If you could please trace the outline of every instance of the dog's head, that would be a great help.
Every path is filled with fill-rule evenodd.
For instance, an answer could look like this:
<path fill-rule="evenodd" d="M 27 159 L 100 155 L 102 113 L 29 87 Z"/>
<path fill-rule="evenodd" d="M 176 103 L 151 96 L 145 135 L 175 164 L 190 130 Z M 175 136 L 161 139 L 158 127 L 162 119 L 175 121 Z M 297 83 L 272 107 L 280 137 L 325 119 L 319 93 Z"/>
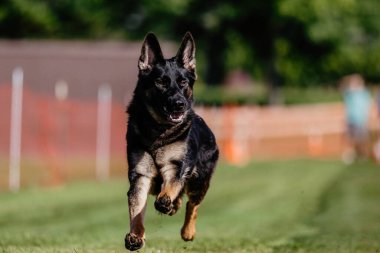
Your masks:
<path fill-rule="evenodd" d="M 159 43 L 155 35 L 152 32 L 147 34 L 143 43 L 141 53 L 138 64 L 139 72 L 139 80 L 138 84 L 139 96 L 142 96 L 147 109 L 154 119 L 160 123 L 178 124 L 183 122 L 189 114 L 191 110 L 193 102 L 193 85 L 196 79 L 195 68 L 195 44 L 192 36 L 189 32 L 185 34 L 176 56 L 170 59 L 164 59 Z"/>

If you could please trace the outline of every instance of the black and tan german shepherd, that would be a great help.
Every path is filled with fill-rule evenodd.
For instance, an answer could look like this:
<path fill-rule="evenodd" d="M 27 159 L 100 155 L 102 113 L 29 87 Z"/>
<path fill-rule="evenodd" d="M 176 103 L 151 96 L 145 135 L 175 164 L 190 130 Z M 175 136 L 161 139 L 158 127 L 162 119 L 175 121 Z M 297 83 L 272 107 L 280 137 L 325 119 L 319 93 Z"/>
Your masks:
<path fill-rule="evenodd" d="M 127 110 L 129 116 L 127 132 L 127 155 L 129 168 L 128 173 L 130 184 L 128 195 L 130 222 L 130 231 L 125 238 L 125 247 L 131 251 L 143 248 L 145 241 L 144 216 L 148 193 L 157 195 L 154 205 L 159 212 L 170 215 L 175 214 L 182 204 L 182 197 L 185 192 L 188 197 L 185 220 L 181 232 L 182 240 L 189 241 L 194 240 L 197 210 L 209 187 L 210 182 L 219 154 L 214 135 L 201 117 L 193 112 L 193 87 L 196 77 L 195 45 L 192 35 L 188 32 L 184 37 L 178 52 L 176 56 L 170 59 L 164 59 L 158 40 L 153 33 L 147 34 L 143 43 L 138 65 L 139 70 L 138 81 L 132 100 Z"/>

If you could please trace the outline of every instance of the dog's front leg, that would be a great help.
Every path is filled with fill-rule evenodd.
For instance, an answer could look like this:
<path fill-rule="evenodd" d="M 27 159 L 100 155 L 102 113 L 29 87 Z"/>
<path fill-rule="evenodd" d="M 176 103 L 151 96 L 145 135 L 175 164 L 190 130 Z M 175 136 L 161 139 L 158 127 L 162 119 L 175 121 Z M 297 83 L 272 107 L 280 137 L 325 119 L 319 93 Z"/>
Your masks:
<path fill-rule="evenodd" d="M 160 172 L 163 180 L 163 185 L 162 183 L 161 191 L 158 195 L 155 202 L 155 208 L 160 212 L 166 214 L 173 215 L 181 205 L 181 197 L 184 185 L 183 180 L 176 175 L 178 175 L 177 171 L 177 167 L 173 165 L 168 165 L 161 168 Z"/>
<path fill-rule="evenodd" d="M 152 179 L 148 177 L 140 175 L 138 175 L 129 183 L 131 184 L 128 193 L 129 214 L 130 218 L 130 233 L 127 234 L 125 240 L 125 247 L 130 251 L 137 250 L 143 247 L 145 239 L 144 218 L 146 206 L 147 198 L 149 191 Z"/>

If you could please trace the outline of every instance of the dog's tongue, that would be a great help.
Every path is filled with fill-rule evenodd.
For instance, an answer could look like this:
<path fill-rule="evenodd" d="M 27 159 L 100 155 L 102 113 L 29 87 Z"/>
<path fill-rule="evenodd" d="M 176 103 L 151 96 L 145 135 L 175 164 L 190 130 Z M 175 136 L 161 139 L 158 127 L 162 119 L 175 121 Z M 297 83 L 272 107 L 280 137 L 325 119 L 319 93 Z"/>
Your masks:
<path fill-rule="evenodd" d="M 180 119 L 182 117 L 183 113 L 179 112 L 175 112 L 171 113 L 171 118 L 174 119 Z"/>
<path fill-rule="evenodd" d="M 170 115 L 170 120 L 173 122 L 177 123 L 181 122 L 184 116 L 184 113 L 178 112 L 172 112 Z"/>

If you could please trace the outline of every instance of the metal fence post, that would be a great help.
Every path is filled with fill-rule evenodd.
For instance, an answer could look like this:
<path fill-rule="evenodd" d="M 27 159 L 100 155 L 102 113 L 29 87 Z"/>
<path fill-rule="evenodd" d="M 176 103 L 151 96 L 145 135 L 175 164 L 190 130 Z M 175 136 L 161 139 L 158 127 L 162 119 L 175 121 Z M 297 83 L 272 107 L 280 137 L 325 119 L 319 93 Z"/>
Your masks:
<path fill-rule="evenodd" d="M 20 187 L 20 164 L 21 146 L 22 106 L 23 84 L 23 70 L 19 67 L 14 69 L 12 76 L 12 90 L 11 113 L 10 136 L 10 147 L 9 170 L 9 187 L 11 191 L 18 191 Z"/>
<path fill-rule="evenodd" d="M 111 120 L 112 94 L 112 90 L 108 84 L 104 84 L 99 87 L 98 94 L 98 99 L 97 122 L 97 132 L 96 155 L 96 175 L 97 179 L 103 181 L 107 179 L 109 175 L 110 159 L 110 142 Z"/>

